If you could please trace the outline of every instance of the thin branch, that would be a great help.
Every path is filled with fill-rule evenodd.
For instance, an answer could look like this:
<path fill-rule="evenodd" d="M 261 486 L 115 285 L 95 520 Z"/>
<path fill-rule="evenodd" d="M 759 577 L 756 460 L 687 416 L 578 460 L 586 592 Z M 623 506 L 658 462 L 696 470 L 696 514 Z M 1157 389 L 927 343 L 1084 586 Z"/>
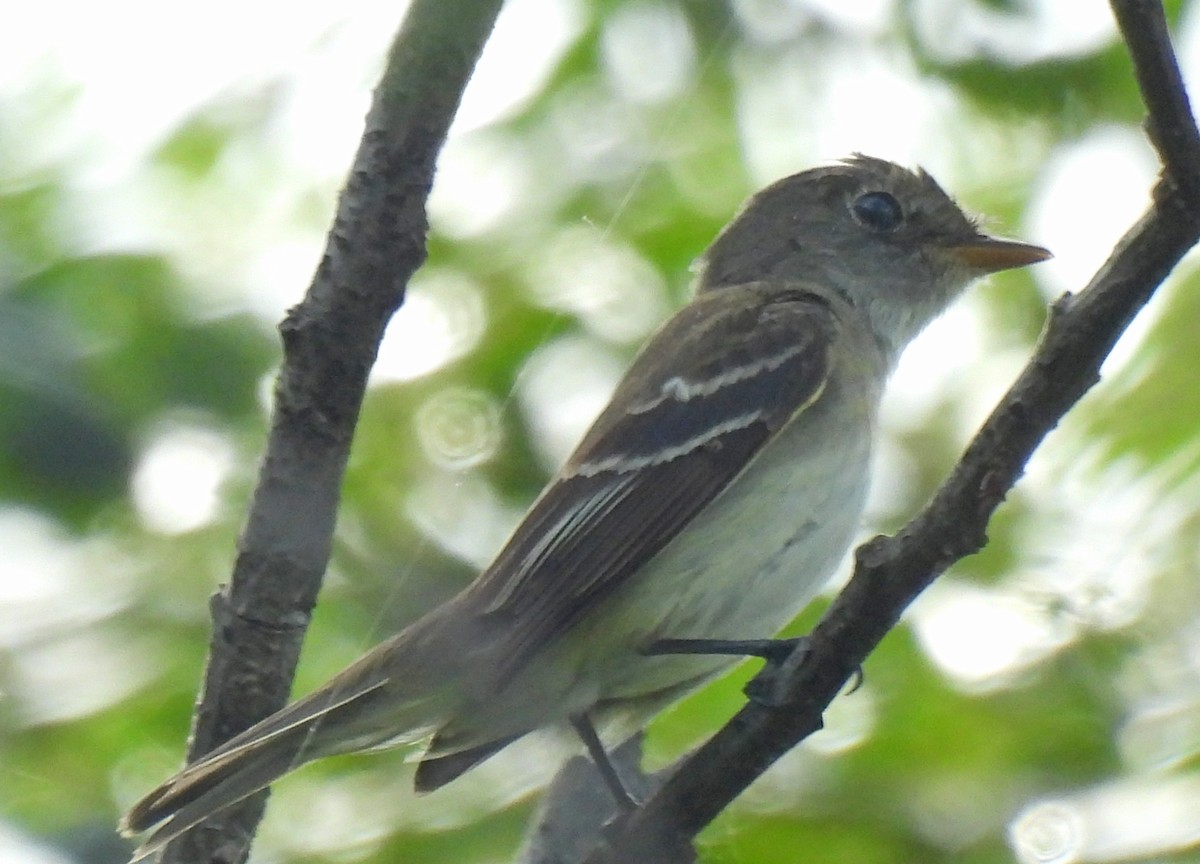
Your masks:
<path fill-rule="evenodd" d="M 1194 121 L 1187 92 L 1171 44 L 1162 4 L 1156 0 L 1111 0 L 1111 6 L 1134 64 L 1134 70 L 1143 99 L 1149 110 L 1147 125 L 1148 136 L 1160 155 L 1166 174 L 1184 191 L 1191 207 L 1200 206 L 1200 134 Z"/>
<path fill-rule="evenodd" d="M 415 0 L 391 49 L 321 262 L 303 302 L 291 311 L 281 326 L 285 360 L 275 390 L 275 408 L 270 434 L 231 581 L 211 602 L 214 626 L 208 663 L 188 754 L 193 759 L 286 704 L 303 636 L 328 562 L 343 474 L 368 375 L 388 320 L 401 303 L 409 276 L 424 262 L 426 229 L 425 201 L 432 182 L 434 165 L 468 79 L 497 16 L 502 0 Z M 265 805 L 265 792 L 227 810 L 169 846 L 161 860 L 179 862 L 243 860 Z"/>
<path fill-rule="evenodd" d="M 878 537 L 857 550 L 855 574 L 815 629 L 806 652 L 797 656 L 780 684 L 784 707 L 772 709 L 751 701 L 729 723 L 682 764 L 666 783 L 587 859 L 588 864 L 609 864 L 639 859 L 640 849 L 674 848 L 693 837 L 778 758 L 822 725 L 821 714 L 915 597 L 954 562 L 983 548 L 987 521 L 1019 477 L 1037 445 L 1099 378 L 1099 367 L 1122 332 L 1185 253 L 1200 239 L 1200 201 L 1167 177 L 1156 187 L 1153 206 L 1125 236 L 1084 291 L 1056 302 L 1041 341 L 1030 363 L 975 437 L 954 472 L 919 515 L 895 537 Z M 1170 95 L 1145 93 L 1153 130 L 1174 130 L 1163 140 L 1154 140 L 1165 162 L 1187 155 L 1180 143 L 1198 139 L 1185 94 Z M 1164 30 L 1151 44 L 1141 42 L 1133 55 L 1143 89 L 1162 86 L 1159 71 L 1176 67 Z M 1141 24 L 1129 18 L 1121 26 L 1137 31 Z M 1117 5 L 1144 8 L 1144 3 L 1128 2 Z"/>

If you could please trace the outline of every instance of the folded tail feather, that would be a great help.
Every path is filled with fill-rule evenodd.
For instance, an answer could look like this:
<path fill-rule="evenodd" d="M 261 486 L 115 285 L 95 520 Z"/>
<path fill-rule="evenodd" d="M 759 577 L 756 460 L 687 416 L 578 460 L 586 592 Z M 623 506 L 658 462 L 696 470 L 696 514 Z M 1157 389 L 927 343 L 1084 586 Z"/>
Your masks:
<path fill-rule="evenodd" d="M 257 792 L 301 764 L 334 753 L 359 749 L 370 744 L 344 736 L 320 735 L 320 726 L 324 720 L 336 727 L 346 722 L 339 715 L 362 707 L 361 700 L 387 683 L 387 679 L 379 679 L 338 699 L 319 691 L 269 717 L 197 760 L 137 802 L 121 820 L 120 829 L 124 835 L 136 834 L 166 820 L 135 852 L 134 862 L 151 855 L 172 840 L 213 814 Z"/>
<path fill-rule="evenodd" d="M 303 745 L 303 730 L 279 738 L 242 756 L 229 759 L 207 771 L 198 782 L 190 776 L 182 776 L 160 788 L 128 815 L 121 829 L 127 833 L 145 829 L 166 817 L 166 821 L 138 847 L 131 860 L 132 864 L 157 852 L 169 842 L 215 813 L 265 788 L 296 765 L 298 752 Z"/>

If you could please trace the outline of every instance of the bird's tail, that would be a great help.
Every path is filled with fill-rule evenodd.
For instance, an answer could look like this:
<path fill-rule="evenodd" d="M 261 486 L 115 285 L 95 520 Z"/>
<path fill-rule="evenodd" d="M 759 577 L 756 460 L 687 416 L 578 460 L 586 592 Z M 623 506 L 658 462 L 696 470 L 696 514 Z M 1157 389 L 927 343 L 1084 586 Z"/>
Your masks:
<path fill-rule="evenodd" d="M 203 759 L 156 789 L 129 811 L 120 823 L 122 833 L 129 835 L 143 831 L 166 819 L 135 851 L 131 864 L 156 853 L 167 844 L 214 813 L 264 788 L 295 766 L 300 749 L 296 735 L 279 737 L 266 744 L 211 759 Z"/>
<path fill-rule="evenodd" d="M 119 828 L 127 837 L 160 825 L 135 852 L 130 864 L 149 856 L 209 816 L 257 792 L 300 765 L 325 756 L 418 740 L 432 731 L 434 694 L 428 691 L 400 694 L 388 675 L 380 673 L 379 652 L 372 652 L 320 689 L 267 718 L 192 763 L 136 803 L 121 820 Z"/>

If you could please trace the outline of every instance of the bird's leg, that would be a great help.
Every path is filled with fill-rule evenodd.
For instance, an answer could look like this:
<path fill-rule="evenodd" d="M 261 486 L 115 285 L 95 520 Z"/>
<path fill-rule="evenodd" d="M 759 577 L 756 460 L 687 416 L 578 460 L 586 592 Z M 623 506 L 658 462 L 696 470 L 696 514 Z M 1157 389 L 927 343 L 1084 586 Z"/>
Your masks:
<path fill-rule="evenodd" d="M 703 654 L 754 656 L 763 658 L 767 664 L 745 685 L 744 692 L 751 700 L 767 707 L 778 707 L 786 702 L 781 686 L 787 672 L 802 660 L 807 650 L 808 637 L 738 640 L 702 639 L 660 639 L 652 643 L 642 651 L 648 655 Z"/>
<path fill-rule="evenodd" d="M 782 689 L 788 673 L 802 662 L 808 648 L 808 637 L 738 640 L 702 639 L 658 639 L 642 650 L 644 655 L 706 654 L 762 657 L 766 661 L 765 666 L 744 686 L 744 692 L 749 699 L 767 707 L 779 707 L 787 701 Z M 862 685 L 863 675 L 861 667 L 854 672 L 852 687 L 846 692 L 852 693 Z"/>
<path fill-rule="evenodd" d="M 623 814 L 627 814 L 636 809 L 638 803 L 625 786 L 598 735 L 594 726 L 585 712 L 570 716 L 571 725 L 583 743 L 592 761 L 613 798 L 617 808 Z"/>
<path fill-rule="evenodd" d="M 807 641 L 806 637 L 738 640 L 705 639 L 701 638 L 677 639 L 668 638 L 656 640 L 641 651 L 647 655 L 704 654 L 746 656 L 755 656 L 763 658 L 770 665 L 779 665 L 797 651 L 804 652 Z"/>

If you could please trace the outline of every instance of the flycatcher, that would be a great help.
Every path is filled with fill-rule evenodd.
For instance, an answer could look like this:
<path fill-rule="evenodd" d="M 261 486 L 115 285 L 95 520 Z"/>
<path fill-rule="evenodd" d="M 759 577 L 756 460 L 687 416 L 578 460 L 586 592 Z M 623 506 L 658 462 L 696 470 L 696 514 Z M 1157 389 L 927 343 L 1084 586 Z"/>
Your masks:
<path fill-rule="evenodd" d="M 983 234 L 928 174 L 857 154 L 841 163 L 785 177 L 752 198 L 700 259 L 694 298 L 650 339 L 575 452 L 533 505 L 490 566 L 464 591 L 365 655 L 322 687 L 203 756 L 134 805 L 120 825 L 127 835 L 163 823 L 135 855 L 143 858 L 208 816 L 268 785 L 298 765 L 325 756 L 429 738 L 415 781 L 418 791 L 438 788 L 533 729 L 570 722 L 603 762 L 593 723 L 642 722 L 734 661 L 726 655 L 653 653 L 664 640 L 745 640 L 771 637 L 809 602 L 844 556 L 861 517 L 882 390 L 903 348 L 976 277 L 1048 259 L 1046 249 Z"/>

